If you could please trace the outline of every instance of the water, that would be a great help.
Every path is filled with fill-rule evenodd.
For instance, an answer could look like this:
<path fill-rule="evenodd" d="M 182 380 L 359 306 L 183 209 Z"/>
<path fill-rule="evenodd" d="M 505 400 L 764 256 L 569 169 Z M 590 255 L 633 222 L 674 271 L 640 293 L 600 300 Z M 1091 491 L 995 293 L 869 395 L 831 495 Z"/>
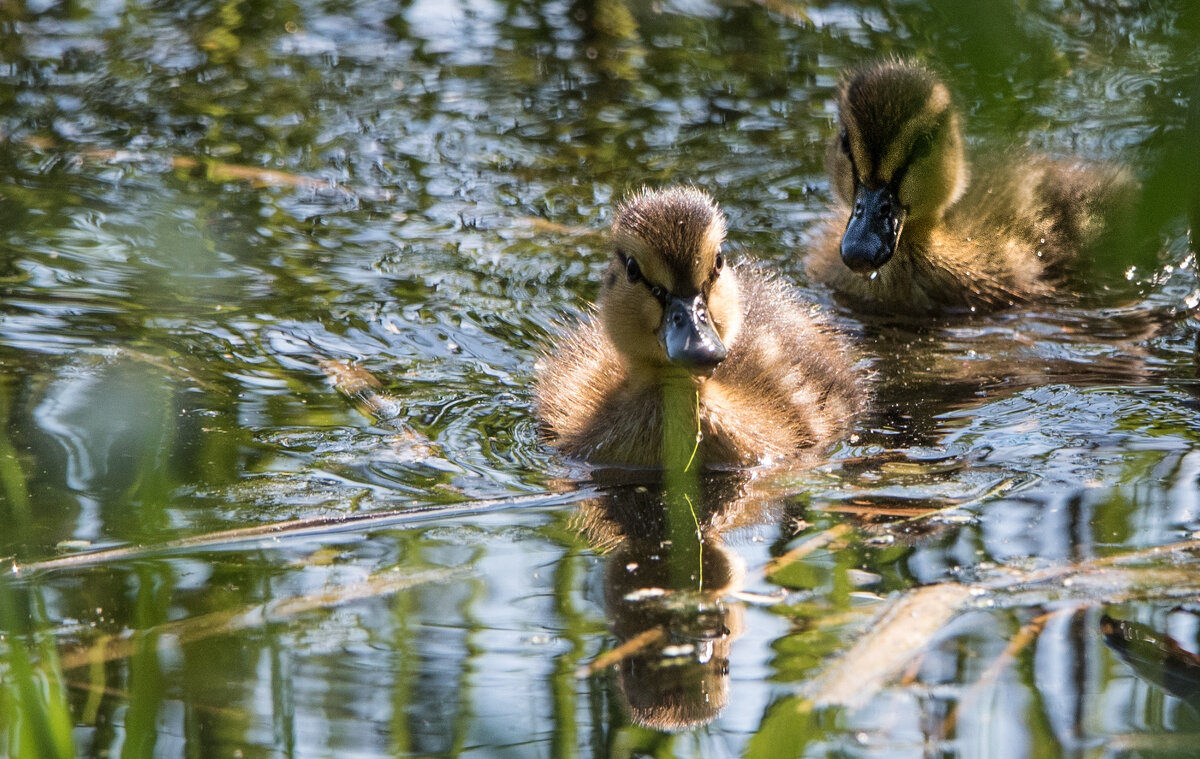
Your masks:
<path fill-rule="evenodd" d="M 1191 540 L 1200 528 L 1200 430 L 1195 362 L 1197 283 L 1187 215 L 1197 206 L 1194 136 L 1200 20 L 1190 3 L 731 3 L 360 3 L 11 3 L 0 9 L 0 262 L 2 557 L 7 557 L 4 680 L 17 682 L 16 630 L 60 703 L 77 754 L 145 756 L 729 756 L 1146 756 L 1188 752 L 1200 727 L 1190 691 L 1162 674 L 1163 647 L 1105 644 L 1106 617 L 1179 641 L 1168 671 L 1189 672 L 1186 652 L 1200 649 L 1193 553 L 1182 551 L 1105 569 L 1110 558 Z M 705 538 L 664 520 L 656 488 L 593 477 L 539 444 L 529 389 L 540 344 L 587 309 L 608 256 L 602 235 L 614 200 L 633 187 L 675 182 L 707 187 L 727 211 L 734 257 L 750 253 L 778 268 L 858 340 L 877 379 L 875 408 L 817 470 L 708 481 L 696 516 Z M 965 113 L 973 149 L 1027 142 L 1034 150 L 1128 163 L 1147 188 L 1133 236 L 1105 244 L 1079 293 L 992 316 L 914 323 L 854 318 L 805 277 L 799 254 L 831 197 L 822 164 L 842 68 L 885 54 L 917 55 L 942 67 Z M 886 599 L 949 580 L 989 587 L 930 631 L 926 647 L 855 708 L 805 706 Z M 354 360 L 378 377 L 394 401 L 392 418 L 374 422 L 328 386 L 321 361 Z M 0 694 L 0 754 L 36 756 L 31 700 L 10 684 Z M 1093 570 L 1016 589 L 1005 578 L 1082 564 Z M 613 664 L 597 657 L 656 629 L 670 634 Z M 770 573 L 768 563 L 816 535 L 824 545 Z M 640 580 L 692 590 L 663 597 L 627 593 Z M 675 658 L 647 656 L 668 642 Z"/>

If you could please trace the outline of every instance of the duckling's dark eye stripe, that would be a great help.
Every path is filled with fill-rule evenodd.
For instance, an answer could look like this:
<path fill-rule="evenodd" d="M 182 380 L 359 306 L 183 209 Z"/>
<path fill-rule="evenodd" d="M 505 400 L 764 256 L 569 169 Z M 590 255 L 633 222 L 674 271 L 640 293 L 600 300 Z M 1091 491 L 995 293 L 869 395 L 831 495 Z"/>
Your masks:
<path fill-rule="evenodd" d="M 660 286 L 651 284 L 645 277 L 638 266 L 637 262 L 621 250 L 616 251 L 618 259 L 628 273 L 631 265 L 634 267 L 635 275 L 629 277 L 632 283 L 642 282 L 649 290 L 651 295 L 662 304 L 664 309 L 669 299 L 670 294 L 666 289 Z"/>
<path fill-rule="evenodd" d="M 930 133 L 924 133 L 915 140 L 910 155 L 910 161 L 928 156 L 932 151 L 934 136 Z"/>
<path fill-rule="evenodd" d="M 850 162 L 852 173 L 856 183 L 859 183 L 859 173 L 854 155 L 851 146 L 848 130 L 843 129 L 840 139 L 842 150 Z"/>

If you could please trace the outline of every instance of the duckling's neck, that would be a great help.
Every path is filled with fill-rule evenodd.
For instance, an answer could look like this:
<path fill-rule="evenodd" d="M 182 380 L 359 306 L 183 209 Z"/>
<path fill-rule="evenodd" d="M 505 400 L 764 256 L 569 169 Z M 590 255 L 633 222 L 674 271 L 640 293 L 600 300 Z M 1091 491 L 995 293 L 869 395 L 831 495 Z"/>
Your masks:
<path fill-rule="evenodd" d="M 936 229 L 945 224 L 944 214 L 940 213 L 935 216 L 906 220 L 899 242 L 900 247 L 904 247 L 906 243 L 914 247 L 921 247 L 927 244 L 934 234 Z"/>
<path fill-rule="evenodd" d="M 628 365 L 628 382 L 631 389 L 640 391 L 660 388 L 664 391 L 670 389 L 681 392 L 694 393 L 702 386 L 707 378 L 695 374 L 683 367 L 671 364 L 654 366 L 650 365 Z"/>

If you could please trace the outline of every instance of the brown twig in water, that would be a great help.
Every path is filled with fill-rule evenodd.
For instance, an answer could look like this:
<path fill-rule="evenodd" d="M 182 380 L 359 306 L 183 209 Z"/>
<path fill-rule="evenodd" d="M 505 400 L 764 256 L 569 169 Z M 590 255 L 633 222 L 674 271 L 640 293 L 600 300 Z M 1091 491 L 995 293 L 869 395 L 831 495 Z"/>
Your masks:
<path fill-rule="evenodd" d="M 931 510 L 915 507 L 893 506 L 895 507 L 867 505 L 852 502 L 846 503 L 825 504 L 820 507 L 823 512 L 841 513 L 864 517 L 895 518 L 921 518 L 938 513 L 941 509 Z"/>
<path fill-rule="evenodd" d="M 1064 613 L 1076 613 L 1080 607 L 1074 606 L 1066 609 L 1062 609 L 1037 616 L 1021 627 L 1002 652 L 960 698 L 941 725 L 939 734 L 944 741 L 955 728 L 960 713 L 973 705 L 987 687 L 995 683 L 1003 672 L 1025 648 L 1035 641 L 1044 629 L 1049 620 Z"/>
<path fill-rule="evenodd" d="M 580 226 L 568 225 L 536 217 L 521 217 L 515 221 L 531 227 L 536 231 L 573 237 L 588 238 L 603 238 L 604 232 Z"/>
<path fill-rule="evenodd" d="M 576 678 L 583 679 L 613 664 L 617 663 L 642 650 L 660 642 L 666 637 L 666 629 L 660 625 L 648 629 L 632 637 L 613 649 L 599 656 L 589 664 L 579 667 L 575 672 Z"/>
<path fill-rule="evenodd" d="M 891 516 L 904 517 L 897 524 L 908 525 L 969 506 L 987 499 L 1019 489 L 1028 484 L 1029 480 L 1017 477 L 1009 477 L 987 488 L 983 493 L 959 499 L 952 499 L 948 505 L 913 513 L 914 509 L 903 507 L 880 507 L 856 504 L 836 504 L 823 506 L 821 510 L 872 516 Z M 819 548 L 824 547 L 850 532 L 852 528 L 848 525 L 842 524 L 831 528 L 770 562 L 764 568 L 764 573 L 768 576 Z"/>
<path fill-rule="evenodd" d="M 376 421 L 396 419 L 405 409 L 404 404 L 395 397 L 383 392 L 383 385 L 371 372 L 355 363 L 342 360 L 327 359 L 320 361 L 319 365 L 333 387 L 352 401 L 361 413 Z"/>
<path fill-rule="evenodd" d="M 764 570 L 768 576 L 818 550 L 850 532 L 852 528 L 846 524 L 839 524 L 825 530 L 810 538 L 781 556 L 768 562 Z"/>
<path fill-rule="evenodd" d="M 244 182 L 257 187 L 286 187 L 334 192 L 351 197 L 379 197 L 386 200 L 391 194 L 386 192 L 357 190 L 338 185 L 332 181 L 278 170 L 200 159 L 184 156 L 167 156 L 168 160 L 174 170 L 205 178 L 217 182 Z M 41 151 L 70 150 L 82 158 L 97 161 L 124 161 L 150 158 L 152 154 L 135 151 L 88 147 L 61 146 L 49 139 L 41 137 L 26 137 L 23 142 L 29 147 Z"/>

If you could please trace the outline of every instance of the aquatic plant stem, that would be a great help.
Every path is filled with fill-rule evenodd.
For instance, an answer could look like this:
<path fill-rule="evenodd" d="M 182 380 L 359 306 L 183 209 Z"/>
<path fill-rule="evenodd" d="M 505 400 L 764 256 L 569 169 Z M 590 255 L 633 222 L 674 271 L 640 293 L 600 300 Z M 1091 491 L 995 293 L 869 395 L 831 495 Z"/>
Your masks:
<path fill-rule="evenodd" d="M 663 464 L 664 502 L 667 512 L 667 536 L 670 543 L 671 582 L 673 589 L 703 589 L 702 557 L 703 543 L 696 506 L 700 501 L 699 467 L 695 467 L 700 439 L 699 402 L 698 390 L 693 380 L 687 376 L 667 378 L 663 384 Z"/>
<path fill-rule="evenodd" d="M 695 389 L 695 403 L 694 414 L 696 425 L 696 432 L 694 445 L 690 456 L 687 463 L 684 468 L 685 472 L 691 471 L 693 465 L 702 439 L 702 433 L 699 403 L 699 389 Z"/>

